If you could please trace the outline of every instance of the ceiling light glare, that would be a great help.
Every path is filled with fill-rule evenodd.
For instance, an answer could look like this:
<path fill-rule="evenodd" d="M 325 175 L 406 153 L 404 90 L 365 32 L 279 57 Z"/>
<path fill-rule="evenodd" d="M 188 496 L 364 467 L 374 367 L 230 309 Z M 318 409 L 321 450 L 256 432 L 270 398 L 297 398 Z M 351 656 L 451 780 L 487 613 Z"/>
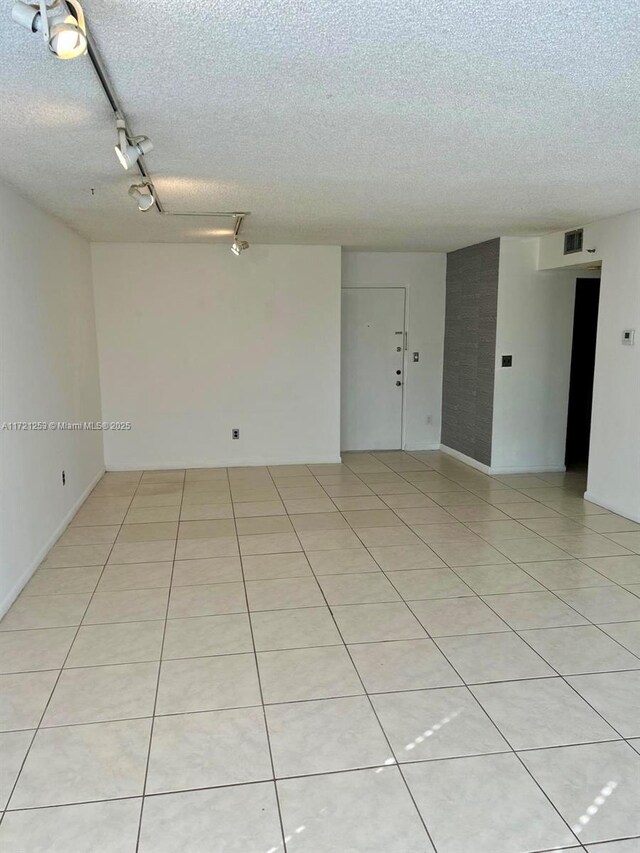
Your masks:
<path fill-rule="evenodd" d="M 127 170 L 134 166 L 140 157 L 149 153 L 153 148 L 153 143 L 146 136 L 139 136 L 131 138 L 127 136 L 126 126 L 123 120 L 118 119 L 116 123 L 118 138 L 118 142 L 115 148 L 115 152 L 118 159 L 123 168 Z"/>
<path fill-rule="evenodd" d="M 231 250 L 234 255 L 238 256 L 244 251 L 249 248 L 249 242 L 242 240 L 235 240 L 231 247 Z"/>
<path fill-rule="evenodd" d="M 54 0 L 51 6 L 47 6 L 45 0 L 41 0 L 37 6 L 21 2 L 15 2 L 12 9 L 13 20 L 33 32 L 41 32 L 51 52 L 60 59 L 74 59 L 86 53 L 87 47 L 86 25 L 82 8 L 77 0 Z"/>
<path fill-rule="evenodd" d="M 155 201 L 152 188 L 146 184 L 133 184 L 127 193 L 137 202 L 138 208 L 141 212 L 146 212 L 154 205 Z"/>

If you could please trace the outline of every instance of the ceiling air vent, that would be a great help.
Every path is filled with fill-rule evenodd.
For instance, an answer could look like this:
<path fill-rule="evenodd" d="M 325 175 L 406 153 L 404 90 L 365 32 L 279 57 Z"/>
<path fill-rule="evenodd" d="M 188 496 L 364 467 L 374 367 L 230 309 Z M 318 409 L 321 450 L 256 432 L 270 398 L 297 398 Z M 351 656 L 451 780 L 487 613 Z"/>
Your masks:
<path fill-rule="evenodd" d="M 582 228 L 569 231 L 564 233 L 564 253 L 565 255 L 573 253 L 581 252 L 583 248 L 583 229 Z"/>

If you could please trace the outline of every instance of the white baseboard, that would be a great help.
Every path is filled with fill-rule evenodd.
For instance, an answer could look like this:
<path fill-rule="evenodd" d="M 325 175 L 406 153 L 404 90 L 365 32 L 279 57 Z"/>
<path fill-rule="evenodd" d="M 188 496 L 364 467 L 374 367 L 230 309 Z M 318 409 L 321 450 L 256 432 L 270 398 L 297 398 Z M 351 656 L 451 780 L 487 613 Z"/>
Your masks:
<path fill-rule="evenodd" d="M 419 446 L 405 446 L 403 451 L 410 453 L 420 451 L 436 451 L 441 449 L 441 445 L 438 443 L 433 444 L 423 444 Z"/>
<path fill-rule="evenodd" d="M 36 556 L 0 602 L 0 619 L 9 609 L 51 548 L 62 534 L 78 510 L 103 475 L 105 469 L 101 469 L 95 476 L 87 487 L 66 514 L 61 522 L 38 552 Z"/>
<path fill-rule="evenodd" d="M 329 455 L 300 456 L 248 457 L 231 461 L 227 459 L 189 460 L 180 459 L 169 462 L 165 460 L 139 460 L 134 463 L 122 464 L 107 463 L 106 470 L 111 472 L 122 471 L 166 470 L 183 469 L 212 468 L 256 466 L 267 466 L 305 464 L 309 465 L 338 463 L 342 460 L 339 454 L 327 454 Z"/>
<path fill-rule="evenodd" d="M 562 473 L 566 471 L 566 467 L 563 465 L 544 465 L 542 466 L 527 466 L 505 467 L 493 467 L 489 470 L 492 475 L 509 474 L 525 474 L 548 473 Z"/>
<path fill-rule="evenodd" d="M 524 466 L 498 467 L 488 466 L 454 449 L 440 444 L 439 449 L 443 452 L 486 474 L 491 476 L 511 474 L 531 474 L 540 473 L 563 472 L 567 469 L 562 465 Z"/>
<path fill-rule="evenodd" d="M 585 500 L 602 507 L 614 513 L 637 523 L 640 523 L 640 513 L 630 511 L 628 507 L 623 507 L 618 504 L 600 498 L 592 492 L 586 491 L 583 496 Z"/>
<path fill-rule="evenodd" d="M 486 474 L 492 473 L 490 467 L 450 447 L 442 444 L 437 448 L 446 454 Z"/>

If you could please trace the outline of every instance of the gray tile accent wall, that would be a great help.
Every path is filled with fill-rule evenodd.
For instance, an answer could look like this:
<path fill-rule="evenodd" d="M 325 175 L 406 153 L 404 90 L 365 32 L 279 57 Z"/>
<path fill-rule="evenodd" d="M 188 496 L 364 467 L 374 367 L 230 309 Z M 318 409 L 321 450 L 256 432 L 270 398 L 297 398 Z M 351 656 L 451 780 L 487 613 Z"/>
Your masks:
<path fill-rule="evenodd" d="M 445 335 L 443 384 L 442 443 L 486 465 L 491 465 L 492 426 L 495 362 L 499 254 L 500 239 L 495 239 L 455 251 L 447 254 Z"/>

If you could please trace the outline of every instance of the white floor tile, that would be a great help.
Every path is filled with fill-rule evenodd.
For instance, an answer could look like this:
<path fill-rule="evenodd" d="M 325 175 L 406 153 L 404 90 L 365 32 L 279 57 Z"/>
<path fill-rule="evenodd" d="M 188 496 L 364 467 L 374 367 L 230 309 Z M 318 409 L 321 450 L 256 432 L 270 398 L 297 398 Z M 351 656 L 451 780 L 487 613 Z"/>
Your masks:
<path fill-rule="evenodd" d="M 251 652 L 253 648 L 249 619 L 246 613 L 200 616 L 185 618 L 171 618 L 167 622 L 162 653 L 164 660 Z"/>
<path fill-rule="evenodd" d="M 156 714 L 175 714 L 259 705 L 261 701 L 255 658 L 251 653 L 163 661 L 158 688 Z"/>
<path fill-rule="evenodd" d="M 275 769 L 277 778 L 383 765 L 393 756 L 367 697 L 349 697 L 268 706 L 266 710 L 267 722 Z"/>
<path fill-rule="evenodd" d="M 538 677 L 554 674 L 552 669 L 521 639 L 515 633 L 487 633 L 478 635 L 454 636 L 438 638 L 438 645 L 464 680 L 469 684 Z"/>
<path fill-rule="evenodd" d="M 273 777 L 262 708 L 244 708 L 235 710 L 225 710 L 158 717 L 154 724 L 147 783 L 147 793 L 166 792 L 267 780 Z"/>
<path fill-rule="evenodd" d="M 637 525 L 582 499 L 586 477 L 574 472 L 490 477 L 436 451 L 344 453 L 344 463 L 106 473 L 0 624 L 0 809 L 16 786 L 0 829 L 0 847 L 12 852 L 202 853 L 211 846 L 229 853 L 337 853 L 435 853 L 425 823 L 440 853 L 539 853 L 550 850 L 635 853 L 640 837 L 634 806 L 639 797 L 640 560 Z M 521 762 L 526 760 L 550 798 L 577 831 L 572 834 Z"/>
<path fill-rule="evenodd" d="M 562 675 L 634 669 L 640 669 L 640 659 L 616 642 L 595 626 L 579 626 L 566 628 L 554 628 L 521 632 L 523 639 L 537 651 L 539 655 L 543 658 Z"/>
<path fill-rule="evenodd" d="M 625 738 L 640 737 L 640 671 L 631 671 L 627 672 L 605 673 L 568 677 L 568 683 Z"/>
<path fill-rule="evenodd" d="M 522 759 L 544 791 L 582 842 L 604 841 L 640 834 L 640 811 L 637 807 L 640 797 L 640 755 L 624 742 L 616 742 L 557 748 L 521 753 Z"/>
<path fill-rule="evenodd" d="M 251 612 L 251 621 L 256 650 L 265 651 L 320 646 L 331 646 L 341 643 L 341 638 L 330 611 L 326 606 L 307 608 Z"/>
<path fill-rule="evenodd" d="M 38 730 L 9 805 L 10 809 L 15 809 L 127 797 L 136 797 L 142 795 L 150 732 L 151 720 L 143 719 L 44 729 Z"/>
<path fill-rule="evenodd" d="M 332 612 L 344 641 L 348 643 L 364 643 L 391 640 L 417 639 L 426 637 L 426 632 L 409 608 L 404 602 L 395 602 L 332 606 Z"/>
<path fill-rule="evenodd" d="M 349 650 L 367 691 L 371 693 L 450 686 L 460 684 L 459 677 L 433 642 L 427 639 L 349 645 Z"/>
<path fill-rule="evenodd" d="M 616 739 L 620 736 L 578 695 L 560 678 L 543 678 L 472 686 L 472 692 L 508 741 L 513 749 L 530 749 Z"/>
<path fill-rule="evenodd" d="M 487 753 L 509 751 L 509 746 L 489 718 L 466 688 L 462 687 L 447 688 L 373 695 L 372 700 L 382 726 L 391 743 L 397 761 L 401 763 Z"/>
<path fill-rule="evenodd" d="M 160 620 L 155 621 L 131 622 L 80 626 L 65 665 L 69 667 L 90 667 L 108 664 L 123 664 L 159 660 L 164 628 L 164 622 Z"/>
<path fill-rule="evenodd" d="M 575 842 L 575 838 L 516 757 L 510 755 L 491 755 L 412 764 L 404 767 L 403 772 L 439 853 L 514 853 L 518 851 L 545 850 Z"/>
<path fill-rule="evenodd" d="M 0 676 L 0 731 L 9 731 L 21 729 L 32 729 L 37 727 L 54 688 L 58 675 L 58 671 L 44 671 L 7 674 Z"/>
<path fill-rule="evenodd" d="M 74 627 L 36 630 L 5 631 L 0 633 L 0 673 L 21 672 L 37 670 L 59 669 L 62 665 L 72 643 L 76 632 Z"/>
<path fill-rule="evenodd" d="M 64 726 L 151 716 L 153 711 L 158 671 L 158 662 L 149 662 L 65 669 L 62 673 L 52 695 L 42 722 L 42 726 Z"/>
<path fill-rule="evenodd" d="M 44 851 L 54 853 L 135 853 L 142 800 L 138 798 L 90 803 L 32 810 L 7 812 L 0 828 L 0 848 L 7 851 Z"/>
<path fill-rule="evenodd" d="M 329 698 L 360 694 L 364 692 L 358 675 L 344 646 L 325 646 L 327 647 L 264 652 L 258 653 L 258 664 L 265 703 L 290 702 L 309 699 Z"/>
<path fill-rule="evenodd" d="M 284 780 L 277 783 L 285 835 L 292 853 L 388 853 L 392 851 L 410 851 L 414 853 L 435 853 L 397 768 L 386 767 L 381 770 L 365 770 Z"/>
<path fill-rule="evenodd" d="M 143 853 L 174 853 L 178 851 L 205 851 L 210 849 L 213 838 L 218 848 L 226 853 L 265 853 L 269 850 L 282 850 L 282 837 L 273 782 L 243 785 L 146 797 L 144 805 L 139 851 Z"/>

